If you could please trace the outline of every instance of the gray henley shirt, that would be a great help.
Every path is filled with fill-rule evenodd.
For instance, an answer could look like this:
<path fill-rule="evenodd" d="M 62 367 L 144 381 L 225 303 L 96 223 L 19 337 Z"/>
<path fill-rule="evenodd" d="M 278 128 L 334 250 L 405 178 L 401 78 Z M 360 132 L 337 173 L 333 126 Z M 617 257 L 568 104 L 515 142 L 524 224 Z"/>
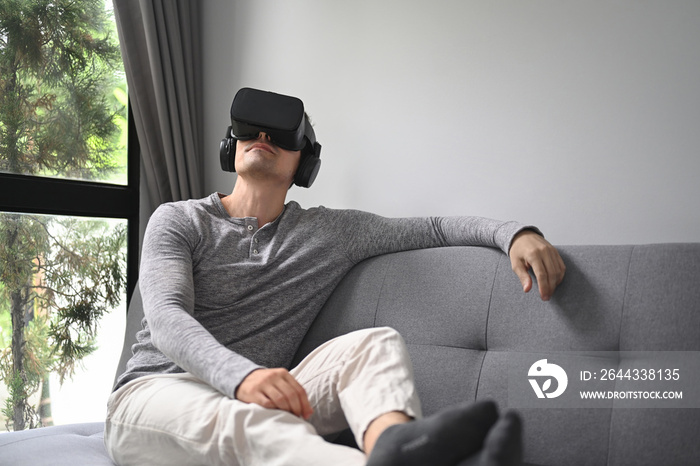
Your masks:
<path fill-rule="evenodd" d="M 354 210 L 336 210 L 323 207 L 304 209 L 291 200 L 276 220 L 260 227 L 256 218 L 231 218 L 221 202 L 221 195 L 215 193 L 206 198 L 163 204 L 151 216 L 144 239 L 139 281 L 145 317 L 125 373 L 118 380 L 115 389 L 141 376 L 157 373 L 189 372 L 227 396 L 234 397 L 237 387 L 250 372 L 261 367 L 289 367 L 294 354 L 312 322 L 339 281 L 357 263 L 372 256 L 412 249 L 448 246 L 473 245 L 496 247 L 507 253 L 514 236 L 526 226 L 513 222 L 503 222 L 477 217 L 389 218 Z"/>

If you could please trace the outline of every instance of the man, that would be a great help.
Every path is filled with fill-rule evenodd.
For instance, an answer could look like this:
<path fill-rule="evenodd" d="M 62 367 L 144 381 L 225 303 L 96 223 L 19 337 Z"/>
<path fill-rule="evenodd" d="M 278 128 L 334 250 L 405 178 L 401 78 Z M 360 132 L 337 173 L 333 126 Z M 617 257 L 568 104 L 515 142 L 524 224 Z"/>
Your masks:
<path fill-rule="evenodd" d="M 339 280 L 357 263 L 371 256 L 408 249 L 473 244 L 498 247 L 508 254 L 526 293 L 534 285 L 527 270 L 534 271 L 542 299 L 549 299 L 564 275 L 564 265 L 556 250 L 533 229 L 518 224 L 471 217 L 411 219 L 388 219 L 364 212 L 318 208 L 306 210 L 294 202 L 284 203 L 290 185 L 311 186 L 320 165 L 320 148 L 299 99 L 244 88 L 235 97 L 231 110 L 232 126 L 222 144 L 222 167 L 239 173 L 231 195 L 214 194 L 204 199 L 165 204 L 152 215 L 144 241 L 140 282 L 146 320 L 133 356 L 110 398 L 105 433 L 106 449 L 118 464 L 341 465 L 452 466 L 474 464 L 516 464 L 519 459 L 520 419 L 511 411 L 499 417 L 494 403 L 461 404 L 423 420 L 405 345 L 399 334 L 388 328 L 360 330 L 327 342 L 289 371 L 290 361 L 310 325 Z M 362 451 L 329 443 L 320 437 L 350 427 Z"/>

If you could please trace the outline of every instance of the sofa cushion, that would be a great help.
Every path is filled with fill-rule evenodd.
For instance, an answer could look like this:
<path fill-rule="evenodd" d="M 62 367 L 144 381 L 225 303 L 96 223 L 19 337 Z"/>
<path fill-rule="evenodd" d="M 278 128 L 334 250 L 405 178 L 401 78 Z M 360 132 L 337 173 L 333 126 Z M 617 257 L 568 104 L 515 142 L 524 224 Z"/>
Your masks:
<path fill-rule="evenodd" d="M 83 465 L 98 466 L 115 466 L 109 458 L 105 450 L 103 437 L 104 423 L 100 422 L 94 422 L 48 427 L 9 433 L 0 434 L 0 463 L 4 465 L 59 466 L 79 466 Z"/>

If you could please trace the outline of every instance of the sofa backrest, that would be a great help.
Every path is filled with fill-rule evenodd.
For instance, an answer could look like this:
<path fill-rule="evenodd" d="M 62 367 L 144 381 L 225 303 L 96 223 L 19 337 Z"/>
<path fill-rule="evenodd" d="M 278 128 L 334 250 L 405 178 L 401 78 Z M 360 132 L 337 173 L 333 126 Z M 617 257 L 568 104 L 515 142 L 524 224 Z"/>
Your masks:
<path fill-rule="evenodd" d="M 688 351 L 697 359 L 700 354 L 700 244 L 662 244 L 635 246 L 568 246 L 559 248 L 567 267 L 566 277 L 549 303 L 541 301 L 535 290 L 525 295 L 507 257 L 498 251 L 484 248 L 452 248 L 412 251 L 377 257 L 357 265 L 341 282 L 313 324 L 294 362 L 330 338 L 364 327 L 392 326 L 404 336 L 412 358 L 417 386 L 426 415 L 461 400 L 495 399 L 502 408 L 508 407 L 509 359 L 524 353 L 627 351 Z M 675 465 L 698 464 L 700 453 L 700 409 L 642 408 L 619 408 L 612 402 L 605 408 L 518 409 L 524 419 L 525 463 L 547 465 Z"/>

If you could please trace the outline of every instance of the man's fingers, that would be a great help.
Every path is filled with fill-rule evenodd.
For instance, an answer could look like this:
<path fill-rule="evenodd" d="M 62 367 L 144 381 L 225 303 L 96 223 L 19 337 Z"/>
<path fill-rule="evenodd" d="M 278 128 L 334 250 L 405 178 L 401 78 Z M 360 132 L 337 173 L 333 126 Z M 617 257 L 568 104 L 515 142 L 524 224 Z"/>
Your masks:
<path fill-rule="evenodd" d="M 313 413 L 313 409 L 308 399 L 308 396 L 305 390 L 300 386 L 302 390 L 299 395 L 300 407 L 300 412 L 299 416 L 306 420 L 310 418 Z"/>
<path fill-rule="evenodd" d="M 311 407 L 306 393 L 304 389 L 296 380 L 293 376 L 286 371 L 280 373 L 280 377 L 274 381 L 271 392 L 267 395 L 276 403 L 276 408 L 284 410 L 306 419 L 310 415 Z"/>
<path fill-rule="evenodd" d="M 557 276 L 552 258 L 550 254 L 545 254 L 540 257 L 541 264 L 539 276 L 535 271 L 540 291 L 540 295 L 543 300 L 549 300 L 556 287 Z"/>
<path fill-rule="evenodd" d="M 542 300 L 549 300 L 557 286 L 562 282 L 565 271 L 565 266 L 563 260 L 556 250 L 552 249 L 548 253 L 539 257 L 539 260 L 533 261 L 532 268 L 536 278 L 540 292 Z"/>
<path fill-rule="evenodd" d="M 305 390 L 286 369 L 279 368 L 275 369 L 259 369 L 248 375 L 241 384 L 235 396 L 241 401 L 258 404 L 266 408 L 283 410 L 307 419 L 312 415 L 313 410 L 310 404 Z"/>
<path fill-rule="evenodd" d="M 310 406 L 306 392 L 300 384 L 289 373 L 283 382 L 285 382 L 284 391 L 288 403 L 290 407 L 289 411 L 298 416 L 306 419 L 311 415 L 307 412 L 310 410 Z"/>
<path fill-rule="evenodd" d="M 264 388 L 264 393 L 266 397 L 270 400 L 272 404 L 271 408 L 278 409 L 297 414 L 294 410 L 292 401 L 288 395 L 288 393 L 285 393 L 283 388 L 279 388 L 273 385 L 274 386 L 268 386 Z"/>
<path fill-rule="evenodd" d="M 536 261 L 532 264 L 532 269 L 535 275 L 537 282 L 540 294 L 541 299 L 545 301 L 549 300 L 554 289 L 554 287 L 551 281 L 551 276 L 548 272 L 547 266 L 544 261 L 540 260 Z"/>
<path fill-rule="evenodd" d="M 528 266 L 523 262 L 519 261 L 514 264 L 512 268 L 518 277 L 520 281 L 524 291 L 526 293 L 530 291 L 532 287 L 532 279 L 528 272 Z"/>
<path fill-rule="evenodd" d="M 557 251 L 557 259 L 559 271 L 559 277 L 557 283 L 558 286 L 563 280 L 566 270 L 566 266 L 560 254 Z"/>
<path fill-rule="evenodd" d="M 534 273 L 542 300 L 549 300 L 557 287 L 563 279 L 565 271 L 565 265 L 557 250 L 547 241 L 535 232 L 528 230 L 524 230 L 516 235 L 513 239 L 509 253 L 513 270 L 519 278 L 525 292 L 529 291 L 532 286 L 532 280 L 528 273 L 529 269 Z"/>

